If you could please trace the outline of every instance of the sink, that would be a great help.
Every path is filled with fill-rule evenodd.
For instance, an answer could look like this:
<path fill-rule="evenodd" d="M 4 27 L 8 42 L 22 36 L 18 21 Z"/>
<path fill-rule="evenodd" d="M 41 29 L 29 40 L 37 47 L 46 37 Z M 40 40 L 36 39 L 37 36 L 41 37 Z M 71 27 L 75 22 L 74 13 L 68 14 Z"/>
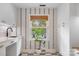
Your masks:
<path fill-rule="evenodd" d="M 11 36 L 8 38 L 16 38 L 18 36 Z"/>

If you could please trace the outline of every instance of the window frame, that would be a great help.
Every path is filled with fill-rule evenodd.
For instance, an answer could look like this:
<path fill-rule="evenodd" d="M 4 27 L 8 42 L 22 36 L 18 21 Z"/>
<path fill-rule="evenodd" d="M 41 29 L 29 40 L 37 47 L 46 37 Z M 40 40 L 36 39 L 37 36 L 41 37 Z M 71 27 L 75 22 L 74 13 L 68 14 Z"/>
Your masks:
<path fill-rule="evenodd" d="M 32 38 L 32 22 L 30 22 L 31 21 L 31 16 L 48 16 L 47 25 L 46 25 L 46 32 L 48 32 L 46 33 L 46 39 L 45 40 L 48 40 L 49 37 L 49 15 L 48 14 L 31 14 L 29 15 L 29 23 L 28 24 L 29 24 L 29 27 L 28 28 L 29 28 L 28 34 L 29 33 L 29 40 L 33 40 Z M 34 40 L 36 40 L 34 39 Z M 44 40 L 44 39 L 43 40 Z"/>

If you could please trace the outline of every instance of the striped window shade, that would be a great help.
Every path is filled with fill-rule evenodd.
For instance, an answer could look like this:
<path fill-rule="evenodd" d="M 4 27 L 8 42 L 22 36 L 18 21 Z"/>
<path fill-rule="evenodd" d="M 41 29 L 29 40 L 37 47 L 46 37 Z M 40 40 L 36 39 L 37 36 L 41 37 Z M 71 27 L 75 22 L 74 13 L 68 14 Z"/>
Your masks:
<path fill-rule="evenodd" d="M 31 20 L 48 20 L 48 16 L 31 16 L 31 18 L 30 16 Z"/>

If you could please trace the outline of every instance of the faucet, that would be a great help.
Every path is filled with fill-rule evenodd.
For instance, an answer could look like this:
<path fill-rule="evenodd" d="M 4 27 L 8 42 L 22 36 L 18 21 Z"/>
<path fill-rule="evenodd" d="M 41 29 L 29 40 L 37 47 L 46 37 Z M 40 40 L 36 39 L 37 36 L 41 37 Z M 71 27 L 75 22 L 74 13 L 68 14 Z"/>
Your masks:
<path fill-rule="evenodd" d="M 6 33 L 7 38 L 8 36 L 8 32 L 9 28 L 13 33 L 13 29 L 10 27 L 8 27 Z"/>

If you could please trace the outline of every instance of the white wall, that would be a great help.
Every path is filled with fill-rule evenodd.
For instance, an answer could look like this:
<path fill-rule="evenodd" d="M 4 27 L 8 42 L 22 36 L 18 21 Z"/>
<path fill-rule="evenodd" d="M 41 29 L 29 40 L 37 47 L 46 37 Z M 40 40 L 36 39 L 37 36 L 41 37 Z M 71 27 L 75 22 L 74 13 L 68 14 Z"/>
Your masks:
<path fill-rule="evenodd" d="M 16 21 L 16 9 L 12 4 L 6 3 L 0 3 L 0 22 L 5 21 L 5 23 L 9 24 L 13 25 L 11 24 L 16 24 L 15 19 Z"/>
<path fill-rule="evenodd" d="M 70 31 L 70 35 L 71 47 L 79 47 L 79 17 L 71 17 L 71 22 Z"/>
<path fill-rule="evenodd" d="M 79 4 L 70 4 L 70 15 L 71 13 L 70 20 L 70 37 L 71 47 L 79 47 Z"/>
<path fill-rule="evenodd" d="M 18 19 L 16 18 L 17 17 L 16 14 L 18 14 L 16 13 L 17 11 L 17 9 L 12 4 L 9 4 L 9 3 L 0 3 L 0 22 L 3 22 L 5 24 L 5 26 L 2 25 L 0 25 L 0 37 L 3 37 L 6 36 L 6 30 L 8 26 L 7 26 L 8 24 L 13 25 L 14 24 L 16 25 L 16 21 L 15 20 Z M 16 31 L 15 31 L 15 34 L 16 34 Z M 6 24 L 7 24 L 7 25 Z M 13 32 L 14 33 L 14 32 Z"/>
<path fill-rule="evenodd" d="M 57 8 L 57 30 L 58 36 L 57 34 L 58 38 L 58 42 L 59 52 L 61 55 L 67 56 L 71 53 L 69 53 L 70 49 L 69 45 L 70 46 L 69 42 L 70 44 L 69 39 L 70 41 L 69 36 L 69 4 L 63 4 Z"/>

